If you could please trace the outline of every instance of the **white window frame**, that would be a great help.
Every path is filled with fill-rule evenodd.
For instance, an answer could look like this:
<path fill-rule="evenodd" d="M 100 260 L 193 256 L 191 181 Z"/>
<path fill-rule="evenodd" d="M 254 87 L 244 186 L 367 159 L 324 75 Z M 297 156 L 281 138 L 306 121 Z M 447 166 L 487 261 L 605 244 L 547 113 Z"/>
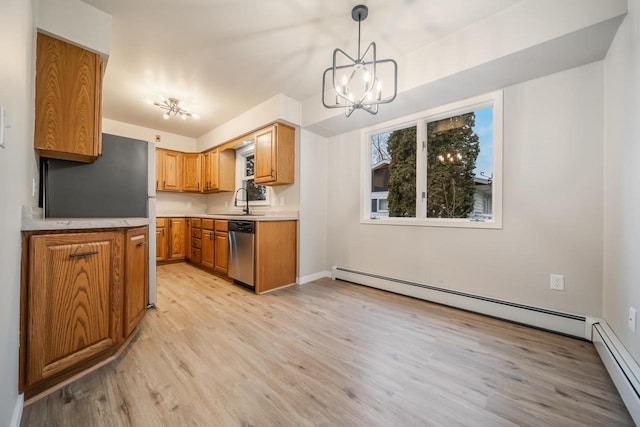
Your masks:
<path fill-rule="evenodd" d="M 252 142 L 244 146 L 236 151 L 236 188 L 244 187 L 244 181 L 248 179 L 254 178 L 246 175 L 245 163 L 245 159 L 251 155 L 255 155 L 255 145 L 253 141 Z M 270 198 L 271 188 L 266 185 L 266 200 L 256 201 L 249 201 L 249 206 L 270 206 Z M 242 192 L 238 192 L 238 206 L 241 206 L 240 202 L 242 197 L 246 197 L 246 193 Z M 246 202 L 242 198 L 242 207 Z M 254 167 L 255 165 L 255 156 L 254 158 Z"/>
<path fill-rule="evenodd" d="M 365 224 L 471 228 L 494 229 L 502 229 L 503 147 L 503 92 L 500 90 L 431 109 L 405 117 L 362 129 L 361 134 L 361 197 L 360 206 L 361 218 L 360 223 Z M 423 152 L 423 141 L 428 144 L 426 140 L 426 131 L 427 123 L 462 114 L 483 109 L 493 106 L 493 168 L 492 191 L 492 219 L 480 220 L 470 218 L 426 218 L 426 199 L 422 200 L 422 192 L 426 190 L 426 151 Z M 410 127 L 416 125 L 416 143 L 417 153 L 423 153 L 417 156 L 416 173 L 416 218 L 395 217 L 385 218 L 372 218 L 371 211 L 371 136 L 380 133 Z"/>

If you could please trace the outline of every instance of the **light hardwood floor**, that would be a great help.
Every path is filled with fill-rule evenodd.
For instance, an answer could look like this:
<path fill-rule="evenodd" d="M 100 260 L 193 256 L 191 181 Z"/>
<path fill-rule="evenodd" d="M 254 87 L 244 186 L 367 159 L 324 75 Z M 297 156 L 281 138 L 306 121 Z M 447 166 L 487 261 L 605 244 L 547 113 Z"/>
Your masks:
<path fill-rule="evenodd" d="M 158 309 L 150 310 L 141 324 L 141 332 L 120 359 L 24 409 L 22 426 L 433 426 L 621 426 L 633 424 L 592 344 L 377 290 L 327 279 L 258 296 L 184 263 L 158 267 Z"/>

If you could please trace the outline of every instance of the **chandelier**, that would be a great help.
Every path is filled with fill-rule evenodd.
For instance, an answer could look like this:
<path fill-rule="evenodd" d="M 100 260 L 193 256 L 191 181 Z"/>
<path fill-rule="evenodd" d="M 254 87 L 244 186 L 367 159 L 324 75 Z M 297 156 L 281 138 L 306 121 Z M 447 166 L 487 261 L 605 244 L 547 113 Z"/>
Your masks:
<path fill-rule="evenodd" d="M 344 108 L 346 117 L 350 116 L 356 109 L 362 109 L 372 114 L 377 114 L 379 105 L 392 102 L 397 96 L 397 63 L 392 59 L 377 60 L 375 42 L 371 42 L 362 55 L 360 46 L 361 24 L 368 16 L 368 8 L 362 4 L 353 8 L 351 13 L 353 20 L 358 22 L 358 54 L 356 60 L 338 47 L 333 52 L 333 65 L 325 70 L 323 74 L 323 105 L 327 108 Z M 385 89 L 389 96 L 383 97 L 382 74 L 394 84 L 390 89 Z M 330 86 L 333 90 L 327 90 L 327 78 L 331 79 Z"/>
<path fill-rule="evenodd" d="M 190 113 L 185 107 L 184 103 L 175 98 L 170 98 L 166 99 L 160 96 L 161 102 L 153 102 L 153 105 L 156 106 L 165 111 L 162 117 L 167 120 L 172 116 L 176 117 L 178 116 L 185 121 L 188 117 L 192 117 L 193 119 L 197 119 L 200 117 L 196 114 Z M 152 101 L 146 101 L 150 103 Z"/>

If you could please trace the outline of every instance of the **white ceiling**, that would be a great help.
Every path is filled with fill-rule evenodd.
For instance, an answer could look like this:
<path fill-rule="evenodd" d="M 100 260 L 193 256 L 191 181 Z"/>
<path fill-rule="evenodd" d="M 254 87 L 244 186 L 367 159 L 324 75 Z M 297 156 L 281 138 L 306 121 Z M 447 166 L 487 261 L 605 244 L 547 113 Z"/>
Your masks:
<path fill-rule="evenodd" d="M 84 2 L 112 15 L 113 19 L 110 55 L 104 82 L 103 114 L 107 118 L 192 137 L 197 137 L 279 93 L 301 101 L 321 92 L 321 73 L 330 65 L 332 52 L 337 46 L 355 55 L 357 48 L 357 24 L 351 19 L 351 9 L 359 2 L 338 0 L 84 0 Z M 362 45 L 376 40 L 379 58 L 397 58 L 433 41 L 511 6 L 521 0 L 370 0 L 364 2 L 369 8 L 369 17 L 362 23 Z M 160 110 L 145 103 L 146 99 L 157 100 L 159 96 L 180 98 L 189 110 L 201 116 L 198 120 L 162 119 Z"/>

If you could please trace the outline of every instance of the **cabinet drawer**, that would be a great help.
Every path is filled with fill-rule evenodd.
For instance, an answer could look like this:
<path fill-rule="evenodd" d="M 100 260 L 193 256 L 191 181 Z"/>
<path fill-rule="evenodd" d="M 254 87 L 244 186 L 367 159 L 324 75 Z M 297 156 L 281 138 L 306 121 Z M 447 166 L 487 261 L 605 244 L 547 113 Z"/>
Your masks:
<path fill-rule="evenodd" d="M 156 218 L 156 227 L 159 228 L 163 228 L 167 226 L 167 218 Z"/>
<path fill-rule="evenodd" d="M 191 262 L 199 264 L 201 263 L 201 250 L 198 248 L 191 248 Z"/>
<path fill-rule="evenodd" d="M 191 233 L 191 237 L 196 239 L 200 239 L 201 237 L 201 233 L 202 233 L 201 229 L 193 229 L 192 227 Z"/>
<path fill-rule="evenodd" d="M 212 219 L 202 219 L 202 228 L 208 230 L 213 230 L 214 222 L 214 220 Z"/>
<path fill-rule="evenodd" d="M 215 231 L 220 232 L 227 232 L 228 230 L 228 220 L 216 220 L 215 223 Z"/>
<path fill-rule="evenodd" d="M 199 218 L 192 218 L 192 222 L 191 224 L 192 228 L 201 228 L 201 219 Z"/>
<path fill-rule="evenodd" d="M 193 238 L 195 239 L 192 239 L 192 248 L 195 248 L 200 249 L 201 247 L 201 239 L 197 238 L 198 239 Z"/>

